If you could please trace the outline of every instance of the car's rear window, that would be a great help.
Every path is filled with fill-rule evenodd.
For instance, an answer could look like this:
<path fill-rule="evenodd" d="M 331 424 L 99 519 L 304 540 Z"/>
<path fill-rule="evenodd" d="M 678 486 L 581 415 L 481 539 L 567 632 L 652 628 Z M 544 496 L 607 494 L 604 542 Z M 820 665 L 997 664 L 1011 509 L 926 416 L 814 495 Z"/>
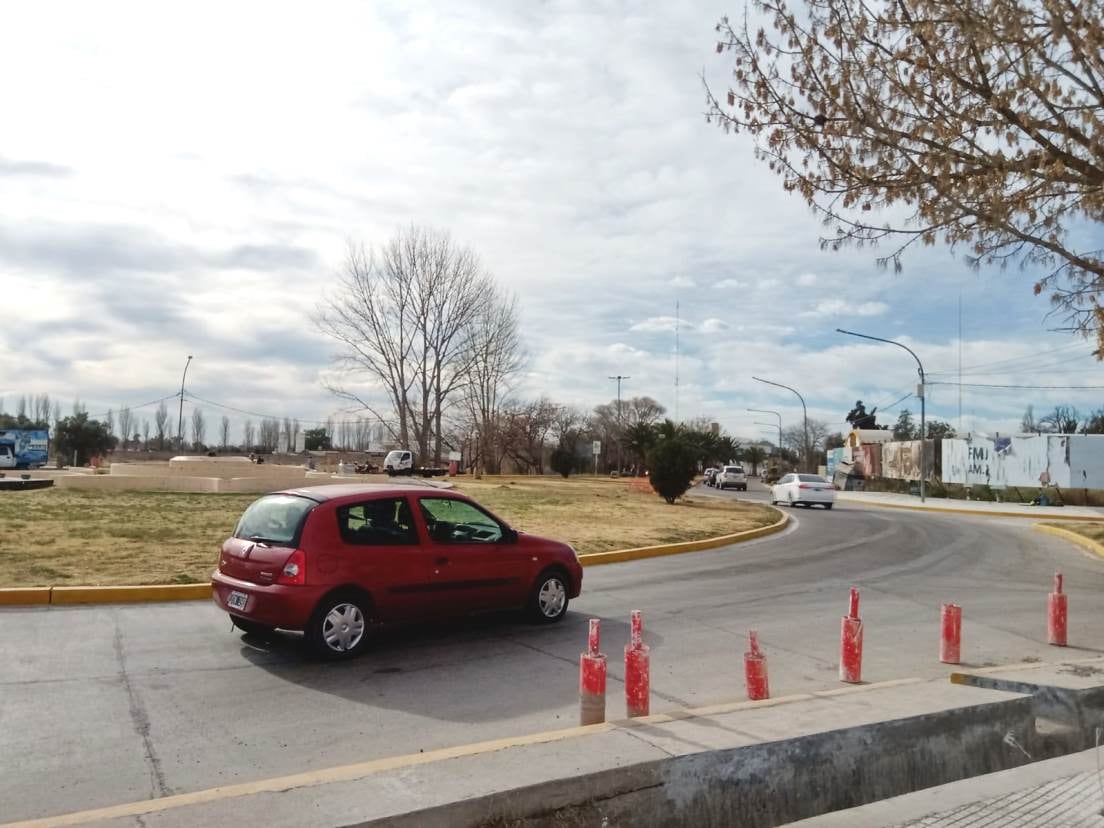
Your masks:
<path fill-rule="evenodd" d="M 274 545 L 288 545 L 297 539 L 306 514 L 317 504 L 313 500 L 292 495 L 267 495 L 251 504 L 242 515 L 235 530 L 234 537 L 265 542 Z"/>
<path fill-rule="evenodd" d="M 798 477 L 800 482 L 824 483 L 828 482 L 825 479 L 818 475 L 808 474 L 800 474 Z"/>
<path fill-rule="evenodd" d="M 723 470 L 727 473 L 743 473 L 742 467 L 734 466 L 728 466 Z"/>

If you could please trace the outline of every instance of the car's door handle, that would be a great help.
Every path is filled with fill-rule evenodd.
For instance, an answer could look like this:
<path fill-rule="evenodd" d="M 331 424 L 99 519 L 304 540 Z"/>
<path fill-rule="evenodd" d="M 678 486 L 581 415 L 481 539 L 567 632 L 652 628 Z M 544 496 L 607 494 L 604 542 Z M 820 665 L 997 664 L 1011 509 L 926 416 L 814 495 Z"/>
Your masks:
<path fill-rule="evenodd" d="M 446 565 L 450 560 L 446 557 L 438 557 L 435 562 L 438 565 Z"/>

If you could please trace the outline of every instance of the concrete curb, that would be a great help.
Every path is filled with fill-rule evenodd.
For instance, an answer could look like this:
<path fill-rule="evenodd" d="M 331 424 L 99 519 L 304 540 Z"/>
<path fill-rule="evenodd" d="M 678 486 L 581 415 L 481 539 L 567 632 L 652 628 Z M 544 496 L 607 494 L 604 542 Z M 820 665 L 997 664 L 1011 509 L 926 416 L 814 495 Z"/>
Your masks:
<path fill-rule="evenodd" d="M 90 586 L 18 588 L 0 588 L 0 606 L 45 605 L 109 604 L 193 600 L 205 600 L 211 598 L 211 585 L 207 583 L 197 584 L 133 586 L 112 586 L 98 587 Z"/>
<path fill-rule="evenodd" d="M 18 588 L 0 588 L 0 606 L 43 605 L 107 604 L 196 600 L 206 600 L 211 598 L 211 587 L 209 583 L 201 584 L 134 586 L 65 586 Z M 776 509 L 781 516 L 780 520 L 768 526 L 717 537 L 681 543 L 611 551 L 580 556 L 580 562 L 584 567 L 701 551 L 768 536 L 783 530 L 789 522 L 790 516 Z"/>
<path fill-rule="evenodd" d="M 1049 526 L 1041 523 L 1037 523 L 1032 526 L 1034 530 L 1059 537 L 1079 546 L 1098 557 L 1104 558 L 1104 545 L 1087 537 L 1060 527 Z"/>
<path fill-rule="evenodd" d="M 727 535 L 695 541 L 611 551 L 602 553 L 594 553 L 579 556 L 580 563 L 585 567 L 609 564 L 665 556 L 682 554 L 716 548 L 768 536 L 783 531 L 789 522 L 791 516 L 772 506 L 770 508 L 779 513 L 780 519 L 774 523 L 766 526 Z"/>
<path fill-rule="evenodd" d="M 1021 512 L 1007 512 L 986 510 L 964 509 L 939 506 L 933 507 L 899 504 L 881 503 L 854 498 L 842 497 L 837 499 L 853 504 L 877 508 L 908 510 L 922 512 L 932 512 L 987 517 L 1005 517 L 1021 519 L 1068 521 L 1077 522 L 1104 522 L 1104 516 L 1099 517 L 1079 515 L 1041 515 L 1037 513 Z"/>

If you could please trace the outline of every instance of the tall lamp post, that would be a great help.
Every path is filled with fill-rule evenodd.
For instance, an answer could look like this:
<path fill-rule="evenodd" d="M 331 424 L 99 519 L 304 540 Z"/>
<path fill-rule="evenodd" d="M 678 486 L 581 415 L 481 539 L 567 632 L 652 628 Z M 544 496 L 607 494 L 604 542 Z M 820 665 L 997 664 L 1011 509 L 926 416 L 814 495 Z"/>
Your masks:
<path fill-rule="evenodd" d="M 803 410 L 803 428 L 804 438 L 803 447 L 804 463 L 806 471 L 808 471 L 808 455 L 809 453 L 807 407 L 803 396 L 795 389 L 789 386 L 769 380 L 752 376 L 754 380 L 788 390 L 795 394 L 801 402 Z"/>
<path fill-rule="evenodd" d="M 188 368 L 193 357 L 192 355 L 188 355 L 182 378 L 179 407 L 178 424 L 178 449 L 183 453 L 183 419 L 182 415 L 185 381 Z"/>
<path fill-rule="evenodd" d="M 623 428 L 621 398 L 621 385 L 623 380 L 631 379 L 630 376 L 615 375 L 607 378 L 611 380 L 616 380 L 617 384 L 617 411 L 618 429 L 617 450 L 618 476 L 620 476 L 622 469 L 622 448 Z"/>
<path fill-rule="evenodd" d="M 927 471 L 926 432 L 925 415 L 926 411 L 925 374 L 923 366 L 917 354 L 901 342 L 849 331 L 836 328 L 837 332 L 843 334 L 894 345 L 907 351 L 916 360 L 920 381 L 918 392 L 921 404 L 921 422 L 920 426 L 921 456 L 920 491 L 921 503 L 925 502 L 925 479 Z"/>
<path fill-rule="evenodd" d="M 779 458 L 781 463 L 782 441 L 782 418 L 780 412 L 770 410 L 754 409 L 748 408 L 746 411 L 756 413 L 764 413 L 771 414 L 777 417 L 778 441 Z M 764 425 L 773 426 L 773 424 L 756 422 L 759 425 Z"/>

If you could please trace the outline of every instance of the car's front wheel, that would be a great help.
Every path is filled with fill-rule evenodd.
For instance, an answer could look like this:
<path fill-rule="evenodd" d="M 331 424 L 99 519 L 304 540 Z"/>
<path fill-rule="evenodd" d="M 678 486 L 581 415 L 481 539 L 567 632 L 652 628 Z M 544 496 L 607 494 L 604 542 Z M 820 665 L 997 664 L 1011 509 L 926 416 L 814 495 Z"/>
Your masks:
<path fill-rule="evenodd" d="M 371 612 L 370 602 L 361 595 L 344 593 L 325 598 L 317 607 L 305 631 L 305 640 L 312 653 L 317 657 L 329 660 L 352 658 L 363 652 L 368 641 Z"/>
<path fill-rule="evenodd" d="M 526 610 L 530 618 L 536 622 L 544 624 L 557 622 L 563 618 L 568 609 L 568 582 L 564 572 L 557 570 L 550 570 L 541 574 L 537 579 L 531 592 Z"/>

